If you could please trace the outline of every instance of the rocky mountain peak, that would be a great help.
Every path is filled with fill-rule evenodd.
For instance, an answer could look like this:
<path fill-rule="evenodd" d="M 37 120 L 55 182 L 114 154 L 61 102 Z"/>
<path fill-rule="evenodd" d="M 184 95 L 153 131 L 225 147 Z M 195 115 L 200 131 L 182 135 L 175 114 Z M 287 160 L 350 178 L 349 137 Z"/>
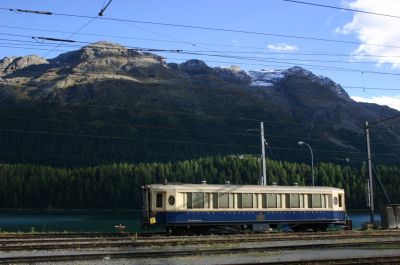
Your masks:
<path fill-rule="evenodd" d="M 210 67 L 203 61 L 196 59 L 192 59 L 180 64 L 180 68 L 182 71 L 190 76 L 194 76 L 199 75 L 210 73 L 214 70 Z"/>
<path fill-rule="evenodd" d="M 324 76 L 320 76 L 315 74 L 309 70 L 303 68 L 298 66 L 295 66 L 285 70 L 267 69 L 262 69 L 258 71 L 249 71 L 248 74 L 250 78 L 250 86 L 267 87 L 271 87 L 279 84 L 283 81 L 289 79 L 296 79 L 298 84 L 302 83 L 304 88 L 307 89 L 307 82 L 316 83 L 320 88 L 325 89 L 333 93 L 337 96 L 345 100 L 351 100 L 349 96 L 345 90 L 338 84 L 329 78 Z"/>
<path fill-rule="evenodd" d="M 0 76 L 2 76 L 15 72 L 15 71 L 23 69 L 32 65 L 36 65 L 47 64 L 49 63 L 48 60 L 42 57 L 35 55 L 27 55 L 29 56 L 15 57 L 6 57 L 1 60 L 0 61 Z"/>
<path fill-rule="evenodd" d="M 230 66 L 228 67 L 218 67 L 214 68 L 217 73 L 219 77 L 226 81 L 231 82 L 235 82 L 239 83 L 250 84 L 251 80 L 251 77 L 243 70 L 242 70 L 237 66 Z"/>
<path fill-rule="evenodd" d="M 81 49 L 81 57 L 87 60 L 92 60 L 96 58 L 110 56 L 127 56 L 128 54 L 128 49 L 125 47 L 121 45 L 110 42 L 102 41 L 100 41 L 95 43 L 85 46 Z"/>
<path fill-rule="evenodd" d="M 105 41 L 101 41 L 82 47 L 80 50 L 68 52 L 60 55 L 52 60 L 53 65 L 65 66 L 71 69 L 75 72 L 113 72 L 122 71 L 127 72 L 136 67 L 137 68 L 150 67 L 153 65 L 157 65 L 166 67 L 165 60 L 163 57 L 154 54 L 127 48 L 121 45 Z"/>
<path fill-rule="evenodd" d="M 290 68 L 283 72 L 284 76 L 286 77 L 295 76 L 303 78 L 317 84 L 322 88 L 327 89 L 339 97 L 345 100 L 351 100 L 351 99 L 347 93 L 342 87 L 342 86 L 334 82 L 334 81 L 327 77 L 319 75 L 316 75 L 312 72 L 308 70 L 298 66 L 297 66 Z"/>
<path fill-rule="evenodd" d="M 299 66 L 295 66 L 283 71 L 283 74 L 288 75 L 300 75 L 312 78 L 317 76 L 312 72 Z"/>

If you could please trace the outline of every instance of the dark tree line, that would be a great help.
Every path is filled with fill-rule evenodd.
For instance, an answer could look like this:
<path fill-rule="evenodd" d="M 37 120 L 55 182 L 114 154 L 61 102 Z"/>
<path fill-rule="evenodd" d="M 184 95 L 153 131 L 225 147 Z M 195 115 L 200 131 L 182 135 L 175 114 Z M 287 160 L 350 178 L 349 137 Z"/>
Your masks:
<path fill-rule="evenodd" d="M 146 184 L 167 182 L 200 183 L 203 179 L 210 183 L 224 183 L 227 179 L 233 184 L 257 184 L 260 176 L 260 166 L 257 158 L 250 156 L 217 156 L 171 163 L 114 164 L 79 168 L 58 168 L 38 165 L 20 164 L 0 164 L 0 208 L 83 209 L 141 209 L 141 186 Z M 365 178 L 366 174 L 364 167 L 357 168 L 327 163 L 316 164 L 315 173 L 315 185 L 340 187 L 346 190 L 347 204 L 349 208 L 366 208 Z M 311 170 L 310 165 L 277 161 L 267 160 L 267 176 L 269 185 L 274 181 L 279 185 L 292 185 L 296 182 L 300 185 L 311 185 Z M 399 194 L 400 186 L 400 167 L 378 166 L 376 174 L 387 192 L 392 202 L 400 202 Z M 375 178 L 376 202 L 380 205 L 387 203 L 376 176 Z"/>

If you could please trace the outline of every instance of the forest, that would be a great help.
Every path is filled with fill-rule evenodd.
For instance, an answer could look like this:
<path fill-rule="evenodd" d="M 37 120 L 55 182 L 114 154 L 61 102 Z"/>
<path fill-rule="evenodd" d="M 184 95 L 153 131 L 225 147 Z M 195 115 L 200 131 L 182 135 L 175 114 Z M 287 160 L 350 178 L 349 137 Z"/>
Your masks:
<path fill-rule="evenodd" d="M 258 157 L 247 155 L 232 155 L 228 156 L 213 156 L 171 163 L 146 163 L 130 164 L 124 163 L 75 168 L 65 168 L 25 164 L 0 164 L 0 208 L 7 209 L 141 209 L 141 186 L 146 184 L 170 182 L 199 183 L 204 180 L 211 184 L 224 183 L 227 179 L 233 184 L 258 184 L 260 173 L 260 165 Z M 351 165 L 339 165 L 331 163 L 318 163 L 315 167 L 315 185 L 345 188 L 347 207 L 351 209 L 366 209 L 366 169 L 365 164 Z M 271 160 L 267 159 L 267 184 L 275 182 L 279 185 L 311 185 L 311 165 Z M 392 204 L 400 201 L 399 195 L 400 185 L 400 168 L 396 166 L 388 166 L 380 165 L 374 168 L 374 177 L 375 199 L 378 207 L 388 203 L 388 198 Z"/>

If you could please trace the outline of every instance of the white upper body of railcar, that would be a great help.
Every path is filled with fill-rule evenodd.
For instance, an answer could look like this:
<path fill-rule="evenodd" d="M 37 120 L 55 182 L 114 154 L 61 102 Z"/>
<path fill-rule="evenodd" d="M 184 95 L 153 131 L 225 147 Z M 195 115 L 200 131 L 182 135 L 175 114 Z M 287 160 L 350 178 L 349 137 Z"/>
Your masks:
<path fill-rule="evenodd" d="M 239 211 L 247 210 L 258 211 L 283 211 L 287 210 L 294 211 L 314 210 L 323 211 L 345 211 L 344 193 L 343 189 L 331 187 L 291 186 L 279 186 L 273 185 L 269 186 L 253 185 L 235 185 L 227 184 L 223 185 L 207 184 L 152 184 L 144 187 L 149 190 L 151 198 L 150 203 L 152 209 L 158 211 Z"/>

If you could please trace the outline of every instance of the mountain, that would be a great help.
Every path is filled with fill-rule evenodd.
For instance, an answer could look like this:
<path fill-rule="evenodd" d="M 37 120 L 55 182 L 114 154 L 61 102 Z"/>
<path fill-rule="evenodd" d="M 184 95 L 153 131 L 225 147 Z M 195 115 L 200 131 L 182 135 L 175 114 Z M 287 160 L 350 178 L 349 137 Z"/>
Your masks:
<path fill-rule="evenodd" d="M 166 62 L 165 58 L 155 54 L 127 48 L 110 42 L 98 42 L 73 51 L 62 54 L 52 59 L 45 59 L 35 55 L 23 57 L 6 57 L 0 61 L 0 150 L 2 162 L 35 163 L 62 166 L 94 165 L 116 162 L 173 161 L 218 154 L 259 154 L 259 132 L 247 130 L 259 128 L 259 121 L 265 121 L 266 139 L 270 147 L 268 156 L 276 159 L 296 161 L 309 161 L 309 151 L 296 144 L 300 139 L 312 145 L 316 162 L 333 162 L 342 161 L 348 157 L 360 165 L 365 158 L 365 140 L 363 124 L 400 114 L 389 107 L 353 101 L 342 87 L 327 77 L 318 76 L 307 70 L 297 66 L 284 70 L 264 70 L 247 72 L 235 67 L 211 67 L 201 60 L 189 60 L 180 64 Z M 396 163 L 400 151 L 395 146 L 400 143 L 400 125 L 393 123 L 371 129 L 372 147 L 375 162 Z"/>

